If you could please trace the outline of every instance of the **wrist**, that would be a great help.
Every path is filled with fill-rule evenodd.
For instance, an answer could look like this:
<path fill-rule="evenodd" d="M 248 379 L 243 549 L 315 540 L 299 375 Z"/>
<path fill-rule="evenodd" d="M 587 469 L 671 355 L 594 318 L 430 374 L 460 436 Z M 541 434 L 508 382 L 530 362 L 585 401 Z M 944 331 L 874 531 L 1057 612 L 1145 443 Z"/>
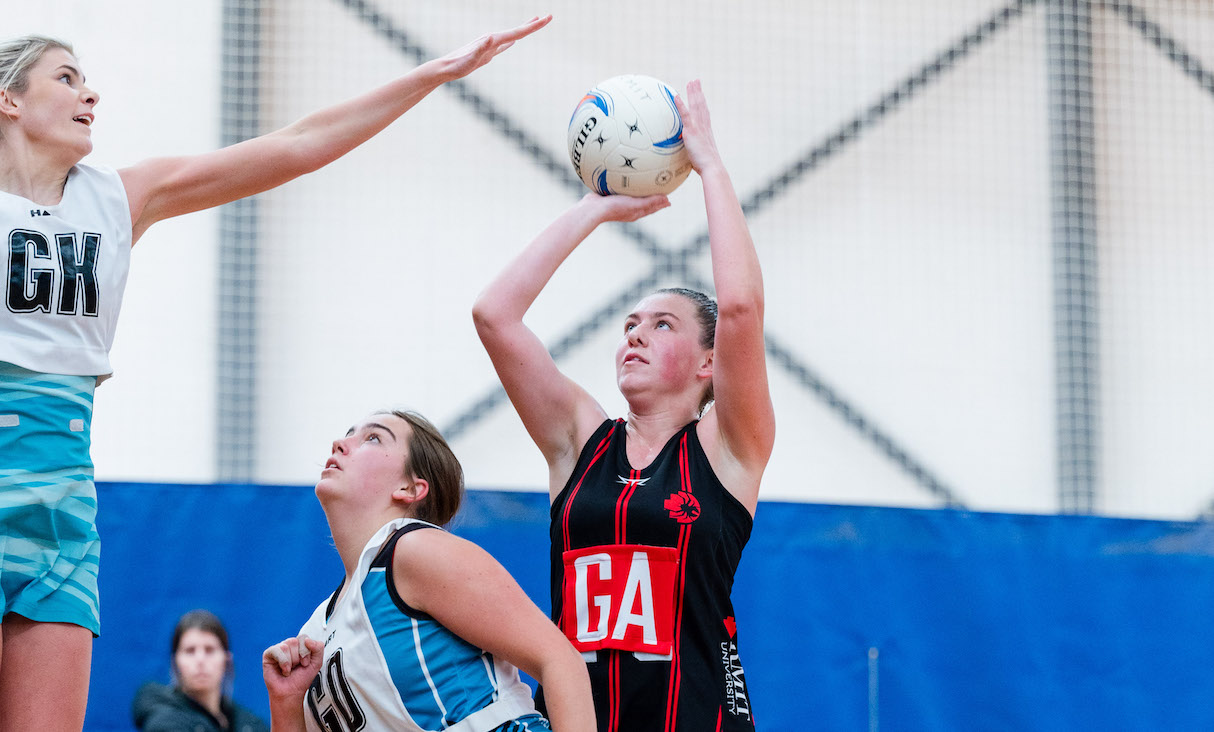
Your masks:
<path fill-rule="evenodd" d="M 301 697 L 296 705 L 290 707 L 279 704 L 271 699 L 270 706 L 270 720 L 272 729 L 276 731 L 281 730 L 287 730 L 302 729 L 304 721 L 303 716 L 303 698 Z"/>
<path fill-rule="evenodd" d="M 436 58 L 425 62 L 415 68 L 413 73 L 424 83 L 432 89 L 460 77 L 450 67 L 450 62 L 442 58 Z"/>
<path fill-rule="evenodd" d="M 292 713 L 296 710 L 302 708 L 306 690 L 299 691 L 293 690 L 271 690 L 267 687 L 267 695 L 270 708 L 272 712 L 276 711 Z"/>
<path fill-rule="evenodd" d="M 729 175 L 720 158 L 715 158 L 697 167 L 697 173 L 703 181 L 708 181 L 712 179 L 719 179 L 729 183 Z"/>
<path fill-rule="evenodd" d="M 607 198 L 596 193 L 592 192 L 587 194 L 574 205 L 573 209 L 581 219 L 588 220 L 597 225 L 606 221 L 606 214 L 608 210 Z"/>

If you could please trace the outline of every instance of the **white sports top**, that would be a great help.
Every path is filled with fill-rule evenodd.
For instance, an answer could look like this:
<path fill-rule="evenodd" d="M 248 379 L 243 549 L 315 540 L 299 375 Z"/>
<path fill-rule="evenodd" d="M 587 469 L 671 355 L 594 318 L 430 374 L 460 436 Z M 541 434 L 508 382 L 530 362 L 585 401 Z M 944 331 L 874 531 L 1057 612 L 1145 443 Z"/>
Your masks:
<path fill-rule="evenodd" d="M 353 578 L 338 601 L 331 596 L 319 605 L 300 632 L 325 643 L 323 664 L 304 700 L 306 729 L 311 732 L 342 729 L 393 730 L 400 732 L 486 732 L 516 718 L 535 713 L 531 692 L 512 665 L 464 642 L 429 616 L 414 610 L 405 613 L 387 585 L 391 574 L 391 554 L 386 555 L 383 566 L 374 564 L 381 547 L 397 529 L 409 524 L 433 525 L 403 517 L 384 525 L 365 545 Z"/>
<path fill-rule="evenodd" d="M 6 244 L 1 262 L 5 268 L 3 304 L 0 308 L 0 359 L 32 371 L 60 374 L 102 376 L 112 373 L 109 357 L 129 269 L 132 229 L 128 199 L 119 175 L 114 169 L 77 165 L 70 170 L 61 202 L 52 206 L 39 205 L 22 197 L 0 191 L 0 220 Z"/>

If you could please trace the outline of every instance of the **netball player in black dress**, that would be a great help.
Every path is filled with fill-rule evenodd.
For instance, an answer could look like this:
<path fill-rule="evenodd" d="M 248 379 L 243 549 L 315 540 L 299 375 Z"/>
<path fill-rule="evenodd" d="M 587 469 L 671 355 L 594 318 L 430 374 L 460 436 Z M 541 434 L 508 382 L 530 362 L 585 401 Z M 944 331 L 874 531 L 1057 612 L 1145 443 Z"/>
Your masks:
<path fill-rule="evenodd" d="M 644 297 L 624 320 L 624 331 L 615 355 L 618 386 L 628 403 L 627 417 L 613 421 L 591 395 L 560 372 L 544 345 L 523 322 L 523 316 L 567 256 L 603 221 L 634 221 L 669 205 L 665 196 L 634 198 L 589 194 L 547 228 L 488 286 L 473 308 L 477 330 L 521 419 L 548 462 L 550 473 L 553 617 L 588 662 L 600 730 L 615 732 L 741 730 L 754 728 L 730 597 L 734 573 L 751 529 L 761 478 L 773 446 L 775 425 L 765 366 L 762 280 L 758 258 L 735 192 L 717 150 L 700 84 L 692 81 L 679 105 L 689 157 L 703 184 L 717 302 L 690 290 L 663 290 Z"/>

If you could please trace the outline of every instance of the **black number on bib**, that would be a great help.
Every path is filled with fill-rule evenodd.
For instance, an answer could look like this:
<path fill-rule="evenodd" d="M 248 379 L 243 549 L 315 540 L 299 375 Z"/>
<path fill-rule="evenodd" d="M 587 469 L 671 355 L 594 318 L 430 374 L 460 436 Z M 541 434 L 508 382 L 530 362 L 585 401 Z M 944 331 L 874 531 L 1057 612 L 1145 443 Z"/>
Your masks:
<path fill-rule="evenodd" d="M 317 725 L 327 732 L 357 732 L 366 726 L 366 717 L 358 703 L 346 678 L 344 670 L 342 649 L 338 648 L 327 660 L 324 667 L 313 682 L 307 695 L 308 707 Z"/>

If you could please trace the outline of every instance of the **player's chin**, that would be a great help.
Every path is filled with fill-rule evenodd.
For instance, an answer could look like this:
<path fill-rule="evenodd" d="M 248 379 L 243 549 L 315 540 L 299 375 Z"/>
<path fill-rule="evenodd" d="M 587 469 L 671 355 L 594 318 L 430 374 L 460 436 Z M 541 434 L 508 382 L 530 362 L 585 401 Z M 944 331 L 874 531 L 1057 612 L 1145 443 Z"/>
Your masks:
<path fill-rule="evenodd" d="M 617 376 L 617 387 L 621 394 L 627 399 L 634 393 L 643 388 L 644 385 L 639 374 L 631 373 L 627 372 L 633 369 L 621 369 Z"/>
<path fill-rule="evenodd" d="M 322 474 L 322 476 L 315 485 L 314 490 L 315 495 L 323 502 L 328 498 L 336 494 L 337 488 L 333 476 Z"/>

